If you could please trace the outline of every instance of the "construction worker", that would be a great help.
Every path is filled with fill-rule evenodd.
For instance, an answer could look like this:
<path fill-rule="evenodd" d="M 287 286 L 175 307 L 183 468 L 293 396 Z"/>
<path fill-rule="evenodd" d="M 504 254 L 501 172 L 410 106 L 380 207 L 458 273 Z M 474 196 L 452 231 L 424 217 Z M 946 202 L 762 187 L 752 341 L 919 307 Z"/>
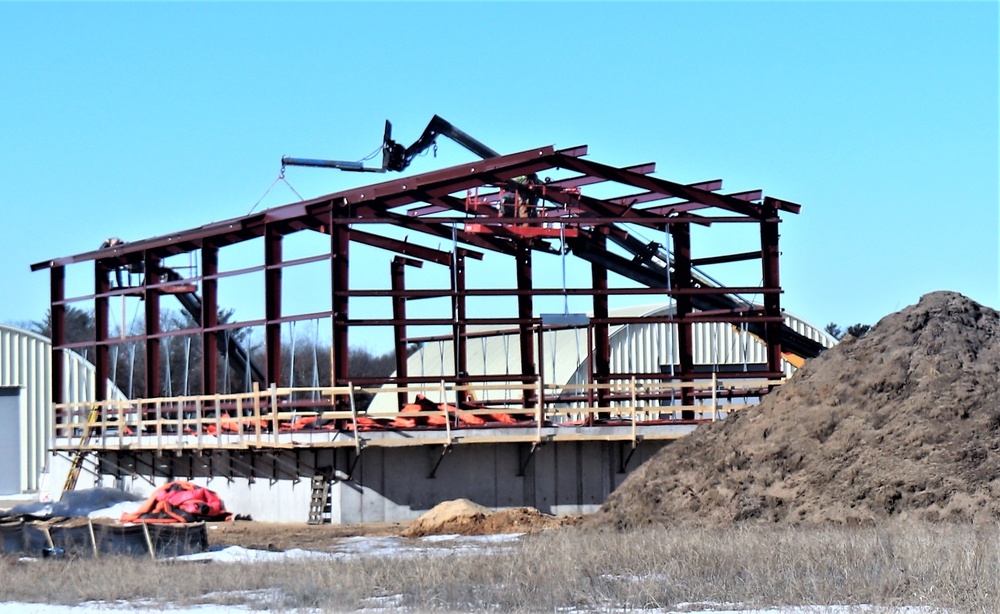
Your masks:
<path fill-rule="evenodd" d="M 537 197 L 534 189 L 537 183 L 537 178 L 533 175 L 522 175 L 511 179 L 508 183 L 509 194 L 505 194 L 503 199 L 505 216 L 513 214 L 520 218 L 536 217 Z"/>
<path fill-rule="evenodd" d="M 117 237 L 110 237 L 101 244 L 100 249 L 107 249 L 119 246 L 124 244 L 124 241 Z M 116 286 L 120 288 L 123 287 L 122 267 L 115 267 Z"/>

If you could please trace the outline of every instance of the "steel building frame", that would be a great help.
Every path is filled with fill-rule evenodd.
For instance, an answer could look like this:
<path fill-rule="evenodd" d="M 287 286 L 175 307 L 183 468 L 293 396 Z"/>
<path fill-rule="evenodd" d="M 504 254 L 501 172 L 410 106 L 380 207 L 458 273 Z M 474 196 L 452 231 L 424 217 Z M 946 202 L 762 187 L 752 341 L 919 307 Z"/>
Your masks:
<path fill-rule="evenodd" d="M 456 344 L 453 384 L 509 380 L 530 384 L 541 378 L 534 339 L 546 325 L 535 312 L 532 297 L 564 295 L 592 296 L 588 328 L 592 384 L 611 382 L 609 325 L 629 323 L 609 316 L 609 296 L 653 294 L 675 300 L 675 314 L 662 319 L 678 325 L 679 362 L 671 373 L 635 374 L 665 381 L 691 382 L 701 377 L 693 362 L 691 329 L 694 322 L 746 323 L 768 346 L 766 369 L 754 376 L 780 378 L 783 349 L 808 357 L 820 350 L 792 334 L 782 323 L 778 225 L 780 212 L 799 213 L 799 204 L 764 196 L 759 190 L 722 195 L 720 180 L 685 185 L 651 176 L 653 163 L 620 168 L 585 159 L 586 146 L 558 150 L 549 146 L 343 191 L 172 234 L 127 243 L 32 265 L 32 271 L 50 270 L 52 354 L 84 345 L 96 347 L 97 381 L 106 381 L 110 375 L 108 347 L 122 340 L 109 338 L 109 300 L 120 295 L 141 296 L 145 302 L 145 331 L 128 339 L 144 344 L 147 397 L 161 393 L 160 341 L 176 332 L 159 330 L 160 297 L 185 287 L 200 286 L 202 318 L 194 332 L 203 342 L 203 393 L 217 393 L 218 332 L 240 326 L 264 327 L 265 386 L 282 382 L 281 324 L 301 320 L 329 317 L 332 330 L 331 386 L 349 385 L 349 332 L 359 326 L 392 326 L 395 333 L 396 375 L 391 381 L 354 379 L 353 384 L 393 384 L 401 386 L 429 381 L 407 372 L 408 327 L 418 325 L 450 326 Z M 469 377 L 467 363 L 468 326 L 515 327 L 520 338 L 519 373 Z M 287 315 L 282 300 L 282 272 L 286 267 L 328 260 L 331 310 L 318 313 Z M 222 277 L 264 272 L 264 319 L 223 324 L 218 321 L 218 282 Z M 691 248 L 691 227 L 733 223 L 758 226 L 759 250 L 698 258 Z M 536 288 L 532 282 L 532 253 L 560 254 L 565 242 L 572 254 L 591 262 L 590 287 Z M 351 244 L 370 245 L 393 253 L 389 289 L 350 288 Z M 467 288 L 466 260 L 483 258 L 488 253 L 514 258 L 516 288 Z M 716 288 L 697 275 L 694 266 L 759 259 L 762 284 Z M 219 249 L 258 237 L 264 240 L 263 266 L 224 271 L 219 268 Z M 67 305 L 90 301 L 95 313 L 96 337 L 92 342 L 67 343 L 65 326 Z M 329 253 L 302 259 L 283 258 L 283 240 L 301 230 L 329 234 Z M 431 290 L 406 288 L 406 269 L 426 262 L 449 267 L 451 287 Z M 516 296 L 517 312 L 508 317 L 475 317 L 467 308 L 468 297 Z M 407 301 L 441 295 L 451 297 L 452 318 L 414 318 L 407 315 Z M 628 224 L 668 233 L 673 243 L 671 268 L 662 267 L 662 246 L 639 244 L 619 225 Z M 94 262 L 93 294 L 66 297 L 66 266 Z M 349 312 L 350 297 L 390 297 L 393 311 L 391 319 L 356 316 Z M 201 271 L 184 279 L 165 278 L 160 265 L 164 257 L 194 253 L 201 261 Z M 447 252 L 378 233 L 388 225 L 455 243 Z M 146 273 L 135 288 L 111 287 L 111 272 L 124 267 L 143 267 Z M 62 361 L 53 359 L 52 401 L 64 401 Z M 623 194 L 608 198 L 583 193 L 599 184 L 620 186 Z M 611 287 L 608 272 L 622 274 L 648 287 Z M 762 295 L 763 305 L 740 303 L 731 298 L 741 293 Z M 536 177 L 543 172 L 570 172 L 571 176 L 547 182 Z M 608 250 L 609 242 L 625 247 L 631 258 Z M 525 386 L 523 407 L 535 404 L 534 393 Z M 503 208 L 504 198 L 532 209 Z M 553 228 L 561 225 L 563 234 L 557 249 Z M 606 407 L 610 399 L 598 398 L 598 405 Z M 719 378 L 743 376 L 722 373 Z"/>

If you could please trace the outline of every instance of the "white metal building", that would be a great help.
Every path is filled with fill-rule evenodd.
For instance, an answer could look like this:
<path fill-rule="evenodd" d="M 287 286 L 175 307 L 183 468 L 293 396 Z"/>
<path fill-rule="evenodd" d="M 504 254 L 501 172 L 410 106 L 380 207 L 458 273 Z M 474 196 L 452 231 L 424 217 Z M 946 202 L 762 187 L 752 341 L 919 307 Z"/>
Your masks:
<path fill-rule="evenodd" d="M 0 420 L 4 427 L 0 432 L 0 495 L 36 491 L 39 487 L 39 475 L 46 465 L 46 454 L 52 430 L 51 387 L 51 341 L 39 334 L 0 324 Z M 95 399 L 96 373 L 94 366 L 76 353 L 67 350 L 63 355 L 64 389 L 66 402 L 83 402 Z M 109 398 L 122 398 L 121 393 L 108 382 Z"/>
<path fill-rule="evenodd" d="M 611 327 L 611 374 L 648 373 L 668 372 L 670 364 L 678 364 L 677 325 L 664 323 L 642 323 Z M 766 346 L 759 338 L 736 326 L 722 323 L 694 323 L 693 328 L 694 364 L 704 366 L 708 372 L 714 367 L 739 366 L 752 371 L 755 365 L 766 365 Z M 544 332 L 540 359 L 545 382 L 564 384 L 580 384 L 586 382 L 588 334 L 582 328 Z M 516 332 L 476 337 L 487 330 L 481 327 L 469 327 L 467 367 L 470 375 L 514 373 L 519 372 L 520 338 Z M 451 377 L 454 370 L 453 344 L 449 341 L 427 342 L 409 357 L 407 367 L 410 375 Z M 784 318 L 786 324 L 800 334 L 828 348 L 837 343 L 835 338 L 804 320 L 786 312 Z M 672 306 L 658 304 L 612 310 L 610 315 L 617 317 L 654 317 L 671 315 Z M 378 394 L 368 411 L 374 413 L 396 411 L 394 395 Z M 787 378 L 797 367 L 784 359 L 781 363 Z M 440 397 L 437 387 L 431 384 L 426 388 L 432 399 Z"/>

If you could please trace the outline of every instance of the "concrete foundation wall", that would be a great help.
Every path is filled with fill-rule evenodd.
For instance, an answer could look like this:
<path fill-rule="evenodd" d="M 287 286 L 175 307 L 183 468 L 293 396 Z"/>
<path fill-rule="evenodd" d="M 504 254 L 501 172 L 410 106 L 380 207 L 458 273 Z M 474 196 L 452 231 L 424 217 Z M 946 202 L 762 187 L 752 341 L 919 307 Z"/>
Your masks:
<path fill-rule="evenodd" d="M 539 447 L 532 453 L 529 444 L 490 444 L 455 447 L 441 459 L 442 447 L 384 448 L 369 449 L 363 452 L 351 480 L 333 482 L 332 487 L 332 506 L 333 522 L 343 524 L 414 519 L 442 501 L 465 498 L 490 508 L 532 506 L 545 513 L 560 515 L 589 513 L 595 511 L 628 474 L 663 446 L 664 442 L 640 443 L 624 474 L 620 466 L 631 450 L 630 445 L 615 442 L 583 441 L 549 443 Z M 440 458 L 434 477 L 429 476 Z M 518 475 L 523 464 L 523 475 Z"/>
<path fill-rule="evenodd" d="M 306 522 L 311 498 L 311 471 L 333 475 L 330 500 L 331 517 L 333 524 L 413 520 L 442 501 L 465 498 L 491 508 L 530 506 L 555 515 L 592 513 L 628 475 L 668 442 L 654 441 L 640 443 L 622 473 L 622 464 L 632 450 L 629 442 L 577 441 L 545 443 L 533 451 L 530 444 L 514 443 L 458 445 L 442 455 L 443 446 L 375 447 L 365 448 L 358 459 L 353 449 L 289 450 L 278 460 L 262 457 L 248 464 L 258 477 L 226 477 L 223 470 L 244 462 L 223 451 L 197 456 L 190 452 L 181 457 L 138 451 L 128 463 L 116 458 L 114 472 L 105 463 L 100 479 L 89 473 L 82 474 L 77 487 L 81 489 L 99 485 L 117 487 L 144 495 L 150 493 L 154 487 L 172 479 L 184 479 L 208 487 L 220 495 L 229 511 L 266 522 Z M 66 455 L 55 455 L 50 459 L 53 483 L 61 484 L 70 463 Z M 290 473 L 298 463 L 304 472 L 298 480 Z M 275 468 L 271 477 L 259 477 L 269 466 Z M 88 462 L 84 469 L 97 470 L 94 462 Z"/>

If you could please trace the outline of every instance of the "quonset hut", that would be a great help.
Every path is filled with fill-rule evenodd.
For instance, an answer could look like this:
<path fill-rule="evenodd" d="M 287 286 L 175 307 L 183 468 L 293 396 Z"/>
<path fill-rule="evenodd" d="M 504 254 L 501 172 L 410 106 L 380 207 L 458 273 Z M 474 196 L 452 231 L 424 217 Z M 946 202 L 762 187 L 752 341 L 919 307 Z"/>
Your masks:
<path fill-rule="evenodd" d="M 99 396 L 95 367 L 81 355 L 71 351 L 53 352 L 50 341 L 42 335 L 0 323 L 0 418 L 5 427 L 0 434 L 0 450 L 5 451 L 0 457 L 0 496 L 32 492 L 40 489 L 40 476 L 46 467 L 46 456 L 53 432 L 53 415 L 51 403 L 53 360 L 60 362 L 61 379 L 58 383 L 67 402 L 82 404 L 94 401 L 98 398 L 124 398 L 109 381 Z"/>

